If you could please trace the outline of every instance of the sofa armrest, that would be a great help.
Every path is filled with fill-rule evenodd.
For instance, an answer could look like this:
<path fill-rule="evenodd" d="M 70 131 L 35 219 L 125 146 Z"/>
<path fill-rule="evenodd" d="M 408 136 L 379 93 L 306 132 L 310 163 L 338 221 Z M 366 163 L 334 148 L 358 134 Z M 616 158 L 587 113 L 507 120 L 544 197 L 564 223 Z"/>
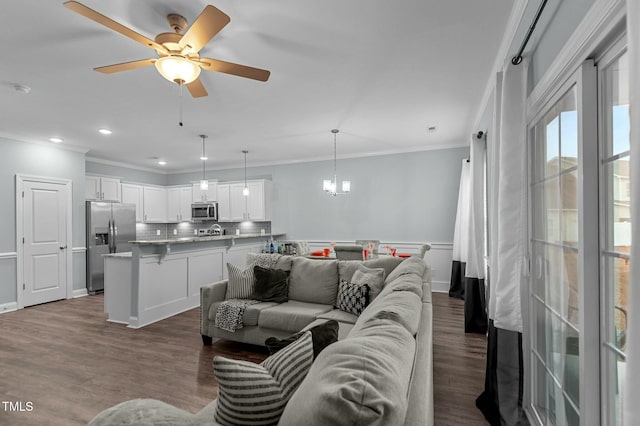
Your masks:
<path fill-rule="evenodd" d="M 214 283 L 203 285 L 200 290 L 200 297 L 201 301 L 200 305 L 201 335 L 205 336 L 209 334 L 209 323 L 208 314 L 210 307 L 213 303 L 224 301 L 227 287 L 228 280 L 223 280 Z"/>

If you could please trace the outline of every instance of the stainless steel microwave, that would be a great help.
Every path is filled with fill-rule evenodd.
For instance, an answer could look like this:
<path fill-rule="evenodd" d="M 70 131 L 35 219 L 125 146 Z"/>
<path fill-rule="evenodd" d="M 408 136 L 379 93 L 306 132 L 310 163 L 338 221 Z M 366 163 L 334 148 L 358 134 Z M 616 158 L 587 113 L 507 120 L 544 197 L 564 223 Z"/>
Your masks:
<path fill-rule="evenodd" d="M 209 220 L 214 221 L 218 221 L 218 203 L 214 201 L 203 202 L 193 203 L 191 207 L 191 214 L 192 220 L 196 221 Z"/>

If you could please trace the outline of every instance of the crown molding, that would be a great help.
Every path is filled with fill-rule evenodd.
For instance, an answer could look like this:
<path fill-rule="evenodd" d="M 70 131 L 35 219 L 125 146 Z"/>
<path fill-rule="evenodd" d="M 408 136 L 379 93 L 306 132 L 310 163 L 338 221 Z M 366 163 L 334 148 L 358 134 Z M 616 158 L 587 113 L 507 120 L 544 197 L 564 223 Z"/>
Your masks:
<path fill-rule="evenodd" d="M 430 151 L 463 148 L 469 147 L 469 141 L 464 142 L 438 144 L 423 146 L 417 146 L 406 149 L 400 149 L 379 151 L 375 151 L 367 153 L 351 154 L 341 155 L 337 156 L 337 160 L 346 159 L 367 158 L 371 157 Z M 264 167 L 280 165 L 285 165 L 305 163 L 325 161 L 333 161 L 333 155 L 318 157 L 307 157 L 293 160 L 277 161 L 252 162 L 247 164 L 247 168 Z M 243 162 L 236 163 L 228 163 L 223 167 L 207 167 L 205 171 L 219 171 L 235 169 L 245 167 Z M 169 174 L 191 173 L 202 172 L 202 168 L 184 169 L 172 171 Z"/>
<path fill-rule="evenodd" d="M 472 126 L 467 132 L 471 134 L 477 132 L 484 112 L 487 107 L 488 102 L 495 88 L 495 74 L 503 70 L 506 59 L 510 56 L 509 51 L 521 22 L 525 13 L 528 0 L 515 0 L 504 35 L 495 58 L 494 63 L 487 81 L 483 95 Z"/>
<path fill-rule="evenodd" d="M 15 135 L 6 133 L 0 131 L 0 137 L 17 142 L 27 143 L 36 145 L 43 146 L 54 149 L 76 152 L 80 153 L 85 154 L 89 151 L 89 149 L 82 147 L 61 143 L 43 142 L 45 141 L 31 139 L 26 137 L 19 137 Z"/>

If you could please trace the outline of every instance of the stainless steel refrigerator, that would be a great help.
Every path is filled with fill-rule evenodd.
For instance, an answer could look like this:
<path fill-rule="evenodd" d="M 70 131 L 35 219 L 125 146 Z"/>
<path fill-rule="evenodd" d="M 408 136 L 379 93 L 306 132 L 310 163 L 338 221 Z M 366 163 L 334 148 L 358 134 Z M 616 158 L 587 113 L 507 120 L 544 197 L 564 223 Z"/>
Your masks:
<path fill-rule="evenodd" d="M 104 290 L 104 263 L 103 254 L 118 253 L 131 251 L 131 244 L 128 242 L 136 239 L 136 222 L 135 205 L 128 204 L 86 201 L 86 245 L 87 249 L 86 256 L 86 285 L 89 293 L 93 294 Z"/>

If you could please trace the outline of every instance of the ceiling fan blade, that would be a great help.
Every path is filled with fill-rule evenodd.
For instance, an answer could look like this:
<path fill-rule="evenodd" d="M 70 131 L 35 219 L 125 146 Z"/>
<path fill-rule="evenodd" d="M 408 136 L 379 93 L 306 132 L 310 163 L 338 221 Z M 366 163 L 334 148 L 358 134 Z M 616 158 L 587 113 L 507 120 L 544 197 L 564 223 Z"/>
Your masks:
<path fill-rule="evenodd" d="M 191 26 L 187 31 L 179 42 L 180 45 L 183 49 L 189 45 L 195 54 L 203 47 L 219 32 L 230 22 L 230 17 L 212 5 L 207 5 Z"/>
<path fill-rule="evenodd" d="M 69 9 L 92 20 L 113 30 L 137 42 L 146 46 L 163 52 L 167 52 L 167 49 L 163 46 L 148 38 L 125 26 L 99 13 L 76 1 L 67 1 L 63 4 Z"/>
<path fill-rule="evenodd" d="M 140 60 L 105 66 L 96 68 L 93 69 L 99 72 L 109 74 L 124 71 L 136 69 L 152 65 L 156 62 L 156 59 L 144 59 Z"/>
<path fill-rule="evenodd" d="M 199 78 L 188 84 L 186 84 L 186 86 L 192 96 L 192 97 L 197 98 L 207 96 L 208 94 L 200 79 Z"/>
<path fill-rule="evenodd" d="M 252 79 L 265 82 L 267 81 L 270 75 L 270 71 L 220 60 L 209 58 L 201 58 L 198 62 L 204 70 L 215 71 Z"/>

